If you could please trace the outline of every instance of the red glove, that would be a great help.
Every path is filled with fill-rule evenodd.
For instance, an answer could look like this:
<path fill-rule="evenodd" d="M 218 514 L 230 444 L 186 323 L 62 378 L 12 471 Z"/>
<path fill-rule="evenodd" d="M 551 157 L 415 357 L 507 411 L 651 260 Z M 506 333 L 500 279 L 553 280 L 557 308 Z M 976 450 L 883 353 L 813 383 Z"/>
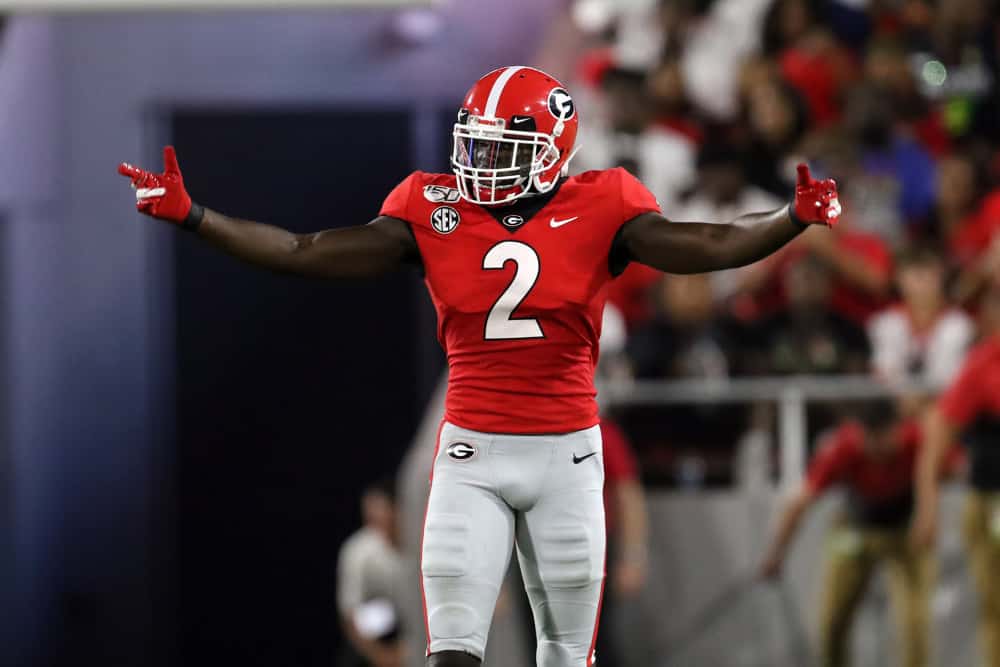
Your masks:
<path fill-rule="evenodd" d="M 173 146 L 165 146 L 163 150 L 164 170 L 163 174 L 155 174 L 127 163 L 121 163 L 118 168 L 119 174 L 130 178 L 132 187 L 136 190 L 136 207 L 139 212 L 160 219 L 169 221 L 189 229 L 195 229 L 200 224 L 203 213 L 203 208 L 193 203 L 185 188 Z"/>
<path fill-rule="evenodd" d="M 832 179 L 817 181 L 812 178 L 808 166 L 801 162 L 797 167 L 798 175 L 794 199 L 790 211 L 793 221 L 802 224 L 820 224 L 831 227 L 836 224 L 842 211 L 839 201 L 836 182 Z"/>

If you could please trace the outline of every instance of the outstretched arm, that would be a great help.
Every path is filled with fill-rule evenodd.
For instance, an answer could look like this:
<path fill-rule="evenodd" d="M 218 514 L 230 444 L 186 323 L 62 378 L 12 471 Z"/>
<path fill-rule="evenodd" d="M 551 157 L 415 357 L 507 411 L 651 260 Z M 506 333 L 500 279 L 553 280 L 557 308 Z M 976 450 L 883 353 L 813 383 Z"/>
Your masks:
<path fill-rule="evenodd" d="M 169 146 L 164 149 L 165 172 L 155 174 L 124 163 L 119 166 L 119 173 L 130 178 L 136 190 L 137 209 L 144 214 L 173 223 L 192 231 L 229 254 L 255 265 L 284 273 L 332 279 L 375 277 L 389 272 L 407 263 L 419 263 L 419 253 L 414 239 L 404 220 L 382 216 L 365 225 L 305 234 L 296 234 L 275 226 L 233 218 L 193 203 L 186 191 L 173 148 Z"/>
<path fill-rule="evenodd" d="M 941 411 L 939 407 L 932 406 L 925 417 L 924 440 L 918 458 L 915 474 L 916 505 L 910 529 L 910 540 L 913 545 L 920 548 L 929 548 L 933 546 L 936 536 L 938 519 L 939 490 L 941 473 L 949 446 L 957 439 L 958 430 Z"/>
<path fill-rule="evenodd" d="M 405 222 L 398 219 L 384 216 L 377 218 L 367 225 L 327 230 L 309 234 L 296 234 L 275 226 L 232 218 L 205 208 L 203 219 L 197 230 L 198 235 L 229 254 L 253 264 L 279 272 L 319 278 L 340 279 L 376 277 L 391 272 L 405 263 L 419 261 L 415 242 Z"/>
<path fill-rule="evenodd" d="M 770 212 L 745 215 L 727 224 L 687 223 L 671 223 L 659 214 L 647 213 L 632 219 L 623 226 L 620 238 L 631 259 L 665 272 L 678 273 L 701 273 L 743 266 L 764 258 L 785 245 L 812 224 L 831 226 L 835 224 L 841 212 L 835 183 L 831 179 L 816 181 L 812 179 L 806 166 L 800 164 L 795 199 L 792 204 Z"/>
<path fill-rule="evenodd" d="M 780 573 L 789 547 L 806 512 L 816 499 L 816 495 L 807 484 L 801 487 L 787 502 L 782 509 L 775 534 L 760 569 L 761 576 L 765 578 L 776 578 Z"/>

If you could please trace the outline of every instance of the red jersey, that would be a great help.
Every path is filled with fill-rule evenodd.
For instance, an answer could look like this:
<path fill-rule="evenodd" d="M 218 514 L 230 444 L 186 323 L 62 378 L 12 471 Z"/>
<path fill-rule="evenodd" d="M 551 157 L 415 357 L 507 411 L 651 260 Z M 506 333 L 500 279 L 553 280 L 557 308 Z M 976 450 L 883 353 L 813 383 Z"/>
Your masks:
<path fill-rule="evenodd" d="M 864 445 L 865 434 L 862 425 L 848 421 L 827 438 L 811 462 L 807 474 L 808 484 L 814 493 L 819 494 L 837 483 L 847 485 L 851 490 L 872 501 L 894 497 L 909 490 L 913 485 L 913 478 L 919 443 L 919 430 L 913 422 L 900 425 L 896 433 L 897 449 L 885 459 L 874 459 L 865 452 Z"/>
<path fill-rule="evenodd" d="M 837 429 L 824 443 L 811 462 L 807 474 L 807 484 L 814 493 L 819 494 L 837 483 L 846 486 L 848 493 L 848 511 L 853 520 L 863 525 L 898 526 L 909 520 L 913 507 L 914 476 L 921 433 L 916 423 L 908 422 L 900 425 L 894 435 L 896 446 L 892 453 L 881 459 L 874 458 L 865 452 L 865 431 L 859 423 L 848 422 Z"/>
<path fill-rule="evenodd" d="M 615 236 L 623 223 L 643 213 L 660 210 L 656 200 L 645 187 L 623 169 L 589 172 L 567 179 L 539 211 L 526 221 L 514 213 L 499 220 L 487 209 L 460 198 L 453 175 L 415 172 L 396 187 L 383 204 L 381 214 L 406 221 L 412 230 L 423 262 L 425 281 L 438 316 L 438 338 L 447 355 L 450 370 L 445 419 L 461 427 L 484 432 L 515 434 L 565 433 L 591 427 L 598 423 L 594 377 L 603 308 L 611 275 L 609 256 Z"/>
<path fill-rule="evenodd" d="M 973 348 L 968 354 L 964 365 L 953 383 L 942 396 L 939 403 L 939 409 L 948 420 L 963 431 L 961 440 L 969 449 L 970 482 L 974 488 L 986 491 L 1000 491 L 1000 334 L 994 334 Z"/>
<path fill-rule="evenodd" d="M 961 266 L 975 261 L 982 253 L 988 249 L 995 236 L 1000 233 L 1000 191 L 996 191 L 985 197 L 977 210 L 972 214 L 966 217 L 952 235 L 949 242 L 952 261 Z"/>

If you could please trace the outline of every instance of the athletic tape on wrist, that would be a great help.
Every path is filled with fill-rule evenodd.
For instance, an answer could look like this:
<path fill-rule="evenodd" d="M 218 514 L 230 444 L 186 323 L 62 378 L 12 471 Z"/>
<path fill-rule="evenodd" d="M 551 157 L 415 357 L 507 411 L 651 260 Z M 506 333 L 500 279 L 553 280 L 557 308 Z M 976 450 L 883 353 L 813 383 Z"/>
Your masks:
<path fill-rule="evenodd" d="M 181 224 L 182 228 L 189 231 L 196 232 L 200 226 L 201 223 L 204 216 L 204 208 L 196 203 L 192 202 L 191 208 L 186 218 Z"/>
<path fill-rule="evenodd" d="M 788 212 L 789 218 L 794 225 L 800 229 L 804 230 L 808 228 L 809 224 L 804 222 L 800 219 L 799 219 L 795 213 L 795 205 L 793 200 L 788 207 Z"/>

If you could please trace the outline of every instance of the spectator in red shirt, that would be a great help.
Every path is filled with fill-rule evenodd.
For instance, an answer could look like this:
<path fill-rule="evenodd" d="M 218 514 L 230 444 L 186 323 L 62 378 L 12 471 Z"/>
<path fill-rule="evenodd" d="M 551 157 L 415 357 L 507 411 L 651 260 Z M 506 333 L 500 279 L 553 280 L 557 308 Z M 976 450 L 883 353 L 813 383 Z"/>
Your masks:
<path fill-rule="evenodd" d="M 818 16 L 817 3 L 806 0 L 780 0 L 772 5 L 764 20 L 763 45 L 766 52 L 774 56 L 785 79 L 798 90 L 807 103 L 814 125 L 823 126 L 836 122 L 840 115 L 840 97 L 845 87 L 854 76 L 855 68 L 848 52 L 834 39 Z"/>
<path fill-rule="evenodd" d="M 734 314 L 743 319 L 773 312 L 784 303 L 786 296 L 783 289 L 784 276 L 792 264 L 808 254 L 828 267 L 834 279 L 830 304 L 833 311 L 860 325 L 864 325 L 870 316 L 886 305 L 892 283 L 892 254 L 886 243 L 878 236 L 853 228 L 850 218 L 851 207 L 847 205 L 839 224 L 827 234 L 815 234 L 807 232 L 770 260 L 763 261 L 744 269 L 740 296 L 734 303 Z"/>
<path fill-rule="evenodd" d="M 934 562 L 930 550 L 911 547 L 906 530 L 913 504 L 913 479 L 920 437 L 916 423 L 898 423 L 892 400 L 879 400 L 865 407 L 858 421 L 847 421 L 826 439 L 811 462 L 805 482 L 783 508 L 775 536 L 761 569 L 763 577 L 771 578 L 779 576 L 786 552 L 807 509 L 834 485 L 847 488 L 847 508 L 833 525 L 828 539 L 821 619 L 821 644 L 822 664 L 830 667 L 848 664 L 849 633 L 853 617 L 876 568 L 884 563 L 888 570 L 904 653 L 903 664 L 912 667 L 929 664 L 928 642 L 930 618 L 929 600 L 933 587 Z"/>
<path fill-rule="evenodd" d="M 984 665 L 1000 665 L 1000 528 L 1000 273 L 981 304 L 984 339 L 969 354 L 958 376 L 929 413 L 926 420 L 927 443 L 919 461 L 918 508 L 912 531 L 912 539 L 915 544 L 928 547 L 933 543 L 936 530 L 938 507 L 938 473 L 950 442 L 959 438 L 968 448 L 970 487 L 962 523 L 979 600 L 979 634 Z"/>
<path fill-rule="evenodd" d="M 950 238 L 950 244 L 953 256 L 957 259 L 961 270 L 956 287 L 956 297 L 962 303 L 971 303 L 983 293 L 995 276 L 1000 275 L 1000 190 L 995 190 L 984 198 L 974 213 L 967 217 Z"/>
<path fill-rule="evenodd" d="M 648 558 L 648 517 L 643 489 L 639 478 L 636 458 L 626 435 L 614 421 L 604 417 L 600 425 L 603 443 L 603 455 L 605 471 L 605 504 L 608 529 L 608 587 L 602 604 L 601 623 L 603 631 L 598 636 L 597 654 L 601 656 L 602 664 L 624 664 L 624 652 L 620 641 L 621 629 L 617 620 L 619 610 L 637 596 L 646 581 Z"/>

